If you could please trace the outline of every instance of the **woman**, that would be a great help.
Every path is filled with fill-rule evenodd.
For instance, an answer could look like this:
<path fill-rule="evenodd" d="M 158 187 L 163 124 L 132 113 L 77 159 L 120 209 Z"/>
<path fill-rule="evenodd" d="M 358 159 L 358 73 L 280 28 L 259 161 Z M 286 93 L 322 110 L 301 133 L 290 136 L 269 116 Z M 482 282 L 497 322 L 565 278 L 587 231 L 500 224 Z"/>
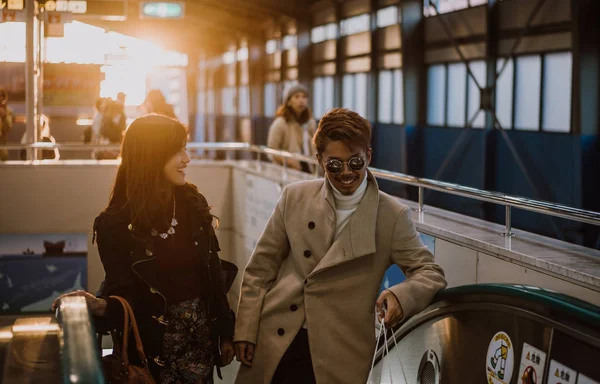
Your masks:
<path fill-rule="evenodd" d="M 296 84 L 288 89 L 284 98 L 284 102 L 278 109 L 276 118 L 270 126 L 268 135 L 267 146 L 271 148 L 301 154 L 310 157 L 314 156 L 316 152 L 314 145 L 311 140 L 315 132 L 316 125 L 311 112 L 308 106 L 308 90 L 300 84 Z M 295 160 L 288 159 L 287 162 L 288 167 L 306 172 L 310 172 L 310 167 L 306 163 Z M 273 156 L 272 160 L 278 164 L 283 164 L 283 159 L 280 157 Z"/>
<path fill-rule="evenodd" d="M 124 297 L 133 307 L 152 374 L 158 383 L 212 383 L 214 363 L 223 366 L 230 363 L 234 355 L 232 340 L 234 318 L 227 301 L 220 263 L 217 253 L 220 249 L 212 226 L 213 218 L 206 200 L 195 186 L 186 182 L 185 169 L 190 160 L 186 152 L 186 130 L 178 121 L 161 115 L 147 115 L 137 119 L 129 126 L 122 145 L 122 161 L 117 172 L 116 181 L 108 207 L 95 220 L 94 231 L 105 272 L 105 278 L 98 297 L 82 291 L 66 294 L 84 296 L 95 319 L 96 330 L 102 333 L 114 329 L 122 329 L 123 311 L 118 301 L 108 297 L 114 295 Z M 132 342 L 129 355 L 133 362 L 137 355 Z"/>

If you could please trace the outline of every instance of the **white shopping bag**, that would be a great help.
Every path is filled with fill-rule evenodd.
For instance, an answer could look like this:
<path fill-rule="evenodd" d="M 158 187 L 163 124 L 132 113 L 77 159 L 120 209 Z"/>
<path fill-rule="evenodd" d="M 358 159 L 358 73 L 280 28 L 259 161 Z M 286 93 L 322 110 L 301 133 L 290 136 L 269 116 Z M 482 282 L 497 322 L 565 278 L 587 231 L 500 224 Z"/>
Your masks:
<path fill-rule="evenodd" d="M 377 353 L 377 347 L 374 352 L 370 372 L 366 384 L 394 384 L 392 365 L 397 364 L 399 365 L 402 373 L 403 381 L 396 379 L 396 384 L 408 384 L 400 356 L 399 349 L 394 336 L 392 337 L 397 360 L 390 356 L 387 337 L 388 332 L 385 326 L 383 318 L 378 324 L 379 329 L 376 340 L 377 340 L 377 344 L 383 335 L 384 349 L 381 359 L 379 363 L 380 369 L 376 369 L 374 366 Z M 388 331 L 393 333 L 393 329 Z M 384 309 L 384 315 L 385 313 L 385 307 Z"/>

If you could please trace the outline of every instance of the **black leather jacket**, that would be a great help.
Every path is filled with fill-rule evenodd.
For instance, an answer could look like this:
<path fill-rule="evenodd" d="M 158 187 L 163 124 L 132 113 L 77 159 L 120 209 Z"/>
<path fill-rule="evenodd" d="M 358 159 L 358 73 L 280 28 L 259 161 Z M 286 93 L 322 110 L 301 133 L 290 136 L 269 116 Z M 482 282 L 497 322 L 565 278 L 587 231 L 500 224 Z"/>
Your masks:
<path fill-rule="evenodd" d="M 161 291 L 159 284 L 157 263 L 153 252 L 153 241 L 147 241 L 136 235 L 135 230 L 130 224 L 129 214 L 115 214 L 101 213 L 94 222 L 94 233 L 105 272 L 105 279 L 97 295 L 107 300 L 105 316 L 95 318 L 96 332 L 105 334 L 111 330 L 123 330 L 123 312 L 120 303 L 108 296 L 115 295 L 123 297 L 131 304 L 135 314 L 144 348 L 153 376 L 158 377 L 160 368 L 165 363 L 161 356 L 163 336 L 167 325 L 165 318 L 168 303 Z M 219 339 L 232 341 L 235 319 L 227 301 L 220 261 L 216 253 L 220 250 L 212 225 L 212 216 L 207 214 L 208 203 L 193 185 L 189 184 L 177 190 L 178 201 L 184 200 L 189 217 L 193 242 L 202 261 L 200 275 L 204 277 L 199 283 L 207 301 L 212 322 L 213 340 L 215 351 L 215 362 L 219 372 Z M 132 362 L 138 361 L 134 347 L 134 343 L 130 343 L 129 353 Z"/>

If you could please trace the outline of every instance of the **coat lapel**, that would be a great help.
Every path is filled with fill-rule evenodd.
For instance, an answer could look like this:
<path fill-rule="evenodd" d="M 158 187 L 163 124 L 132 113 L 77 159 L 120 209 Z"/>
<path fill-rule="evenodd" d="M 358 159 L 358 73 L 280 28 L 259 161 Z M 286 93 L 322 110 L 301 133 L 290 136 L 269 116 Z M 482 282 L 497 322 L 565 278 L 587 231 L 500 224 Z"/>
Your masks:
<path fill-rule="evenodd" d="M 377 183 L 371 172 L 367 171 L 368 183 L 367 189 L 363 198 L 347 224 L 316 267 L 309 275 L 313 275 L 323 270 L 344 262 L 368 255 L 376 252 L 376 224 L 378 212 L 378 205 L 379 191 Z M 331 212 L 325 209 L 325 214 L 331 220 L 334 228 L 336 224 L 333 195 L 326 180 L 323 188 L 328 189 L 324 194 L 324 198 L 325 204 L 330 206 Z"/>

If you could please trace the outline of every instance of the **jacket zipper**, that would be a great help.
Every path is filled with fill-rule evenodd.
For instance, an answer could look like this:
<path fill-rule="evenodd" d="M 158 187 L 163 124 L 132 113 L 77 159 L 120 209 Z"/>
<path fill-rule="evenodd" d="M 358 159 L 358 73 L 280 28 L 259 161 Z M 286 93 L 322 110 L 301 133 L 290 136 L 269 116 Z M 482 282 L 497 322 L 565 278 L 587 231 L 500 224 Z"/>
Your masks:
<path fill-rule="evenodd" d="M 135 266 L 141 263 L 143 263 L 151 260 L 155 258 L 155 256 L 150 256 L 152 257 L 142 260 L 140 260 L 132 264 L 130 268 L 131 268 L 133 272 L 149 286 L 152 293 L 156 293 L 160 295 L 163 300 L 164 304 L 163 310 L 163 314 L 161 318 L 166 314 L 167 304 L 167 300 L 165 296 L 159 291 L 155 288 L 134 269 Z M 130 256 L 133 256 L 133 251 L 130 251 Z"/>

